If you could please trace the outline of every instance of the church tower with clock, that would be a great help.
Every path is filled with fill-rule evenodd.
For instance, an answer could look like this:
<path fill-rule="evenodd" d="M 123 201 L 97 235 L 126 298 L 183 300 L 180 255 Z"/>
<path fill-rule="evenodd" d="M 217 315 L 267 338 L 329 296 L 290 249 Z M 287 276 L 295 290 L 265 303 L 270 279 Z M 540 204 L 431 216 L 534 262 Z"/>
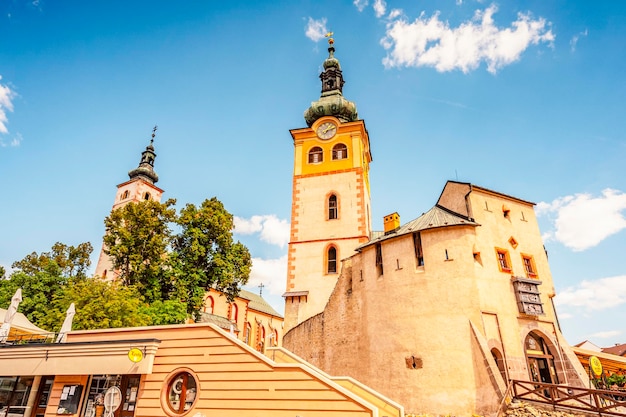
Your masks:
<path fill-rule="evenodd" d="M 369 240 L 371 230 L 370 205 L 369 165 L 372 160 L 368 135 L 364 121 L 358 119 L 356 105 L 343 97 L 342 90 L 344 82 L 339 61 L 334 56 L 335 51 L 333 38 L 329 38 L 329 55 L 323 64 L 321 97 L 304 112 L 307 128 L 290 130 L 294 145 L 294 162 L 290 241 L 288 249 L 287 287 L 285 294 L 285 332 L 323 310 L 339 276 L 340 260 L 353 254 L 358 245 Z"/>

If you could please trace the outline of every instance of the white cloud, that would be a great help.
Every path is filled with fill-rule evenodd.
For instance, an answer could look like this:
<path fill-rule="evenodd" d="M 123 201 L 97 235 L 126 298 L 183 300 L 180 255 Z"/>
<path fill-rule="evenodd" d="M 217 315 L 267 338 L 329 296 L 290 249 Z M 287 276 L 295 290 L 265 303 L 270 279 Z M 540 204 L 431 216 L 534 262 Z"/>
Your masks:
<path fill-rule="evenodd" d="M 383 16 L 386 12 L 386 8 L 387 4 L 384 0 L 375 0 L 373 6 L 375 13 L 376 17 L 379 18 Z"/>
<path fill-rule="evenodd" d="M 259 234 L 260 239 L 264 242 L 283 247 L 289 242 L 290 232 L 290 225 L 287 220 L 281 219 L 274 215 L 256 215 L 246 219 L 234 216 L 234 220 L 235 228 L 234 233 L 244 235 Z"/>
<path fill-rule="evenodd" d="M 395 19 L 403 15 L 403 13 L 402 9 L 392 9 L 388 16 L 388 19 L 391 20 Z"/>
<path fill-rule="evenodd" d="M 12 100 L 15 96 L 15 94 L 7 85 L 0 84 L 0 134 L 8 134 L 8 129 L 6 125 L 8 123 L 7 112 L 13 112 L 13 105 Z M 2 78 L 0 75 L 0 81 Z"/>
<path fill-rule="evenodd" d="M 600 338 L 598 339 L 612 338 L 618 336 L 622 334 L 622 332 L 618 330 L 613 330 L 611 331 L 603 331 L 591 334 L 588 338 Z"/>
<path fill-rule="evenodd" d="M 565 320 L 570 319 L 574 317 L 573 314 L 567 313 L 563 313 L 558 315 L 559 320 Z"/>
<path fill-rule="evenodd" d="M 364 9 L 368 4 L 368 0 L 354 0 L 353 3 L 355 5 L 359 12 L 362 12 Z"/>
<path fill-rule="evenodd" d="M 305 35 L 310 39 L 315 42 L 317 42 L 325 37 L 328 32 L 327 27 L 326 29 L 327 20 L 326 18 L 322 18 L 318 20 L 313 19 L 309 16 L 307 25 L 305 31 Z"/>
<path fill-rule="evenodd" d="M 0 136 L 0 147 L 8 147 L 6 146 L 14 147 L 18 147 L 21 143 L 23 139 L 22 135 L 18 132 L 13 138 L 7 141 Z"/>
<path fill-rule="evenodd" d="M 570 43 L 571 50 L 573 53 L 576 49 L 577 44 L 580 38 L 582 37 L 586 37 L 588 35 L 588 31 L 586 28 L 585 31 L 579 33 L 571 38 Z"/>
<path fill-rule="evenodd" d="M 465 73 L 475 69 L 484 61 L 489 72 L 494 73 L 499 69 L 520 59 L 521 54 L 532 44 L 547 43 L 551 44 L 555 37 L 549 28 L 550 24 L 543 18 L 533 20 L 529 13 L 520 13 L 509 28 L 499 28 L 494 25 L 493 16 L 498 9 L 494 4 L 482 11 L 477 9 L 473 18 L 461 24 L 456 28 L 451 28 L 447 21 L 439 20 L 439 11 L 428 19 L 424 12 L 412 23 L 403 17 L 388 23 L 386 35 L 380 42 L 389 53 L 383 60 L 384 67 L 416 67 L 425 66 L 434 67 L 439 73 L 459 69 Z"/>
<path fill-rule="evenodd" d="M 285 255 L 280 258 L 274 259 L 270 259 L 252 258 L 252 268 L 249 280 L 247 285 L 251 287 L 257 286 L 262 283 L 268 290 L 271 294 L 280 295 L 284 293 L 286 287 L 287 267 L 287 255 Z"/>
<path fill-rule="evenodd" d="M 610 277 L 591 281 L 586 280 L 581 282 L 576 286 L 567 288 L 559 292 L 554 299 L 555 303 L 558 307 L 568 306 L 573 307 L 580 307 L 590 311 L 597 311 L 612 308 L 626 303 L 626 275 Z"/>
<path fill-rule="evenodd" d="M 622 213 L 626 208 L 626 194 L 616 190 L 604 189 L 601 197 L 593 197 L 589 194 L 577 194 L 558 198 L 550 203 L 540 202 L 537 206 L 536 211 L 538 216 L 549 216 L 555 212 L 556 218 L 552 220 L 555 230 L 544 233 L 545 240 L 555 239 L 575 251 L 581 251 L 595 246 L 608 237 L 626 228 L 626 219 Z"/>

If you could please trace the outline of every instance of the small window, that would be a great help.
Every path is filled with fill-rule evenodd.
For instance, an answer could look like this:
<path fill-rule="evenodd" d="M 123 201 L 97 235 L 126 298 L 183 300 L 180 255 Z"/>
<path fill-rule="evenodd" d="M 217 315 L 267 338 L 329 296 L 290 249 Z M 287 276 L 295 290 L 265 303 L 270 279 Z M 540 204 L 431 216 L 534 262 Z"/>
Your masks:
<path fill-rule="evenodd" d="M 212 296 L 207 296 L 205 300 L 204 307 L 204 312 L 206 312 L 212 314 L 214 313 L 214 300 Z"/>
<path fill-rule="evenodd" d="M 121 197 L 121 200 L 124 200 L 128 198 L 130 193 L 129 194 L 129 190 L 125 190 Z"/>
<path fill-rule="evenodd" d="M 507 251 L 503 249 L 496 249 L 498 264 L 500 271 L 510 273 L 511 271 L 511 263 L 509 257 L 508 251 Z"/>
<path fill-rule="evenodd" d="M 339 218 L 338 217 L 338 211 L 337 196 L 333 194 L 329 197 L 328 202 L 328 219 L 330 220 Z"/>
<path fill-rule="evenodd" d="M 421 239 L 421 233 L 418 232 L 413 234 L 414 240 L 414 245 L 415 253 L 417 264 L 417 266 L 424 266 L 424 260 L 422 244 Z"/>
<path fill-rule="evenodd" d="M 347 152 L 347 146 L 344 144 L 339 144 L 335 145 L 332 150 L 332 159 L 335 160 L 347 159 L 348 155 Z"/>
<path fill-rule="evenodd" d="M 230 316 L 231 320 L 235 322 L 236 323 L 238 319 L 238 307 L 236 303 L 232 303 L 231 306 L 231 314 Z"/>
<path fill-rule="evenodd" d="M 536 278 L 537 276 L 537 272 L 534 261 L 533 257 L 529 255 L 522 255 L 522 259 L 525 271 L 527 277 L 532 278 Z"/>
<path fill-rule="evenodd" d="M 308 162 L 311 163 L 321 163 L 323 160 L 323 152 L 322 148 L 318 147 L 314 147 L 309 151 Z"/>
<path fill-rule="evenodd" d="M 146 192 L 144 195 L 144 200 L 146 200 L 147 201 L 151 199 L 151 197 L 150 193 Z"/>
<path fill-rule="evenodd" d="M 383 275 L 383 266 L 382 251 L 382 247 L 380 243 L 376 245 L 376 262 L 375 260 L 377 271 L 379 276 Z"/>
<path fill-rule="evenodd" d="M 265 343 L 266 334 L 265 327 L 261 325 L 259 331 L 259 337 L 260 339 L 258 343 L 258 351 L 264 353 Z"/>
<path fill-rule="evenodd" d="M 197 397 L 197 389 L 198 385 L 194 377 L 188 372 L 180 372 L 173 377 L 168 385 L 167 394 L 167 402 L 171 411 L 176 414 L 182 414 L 191 409 Z"/>
<path fill-rule="evenodd" d="M 328 274 L 332 274 L 337 273 L 337 252 L 336 247 L 332 246 L 328 249 L 327 256 L 327 272 Z"/>

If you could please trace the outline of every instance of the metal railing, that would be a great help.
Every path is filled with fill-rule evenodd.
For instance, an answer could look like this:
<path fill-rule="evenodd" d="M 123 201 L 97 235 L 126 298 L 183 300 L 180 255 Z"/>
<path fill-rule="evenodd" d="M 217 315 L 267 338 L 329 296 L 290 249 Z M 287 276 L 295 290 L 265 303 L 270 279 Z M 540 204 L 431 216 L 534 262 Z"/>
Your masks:
<path fill-rule="evenodd" d="M 605 415 L 622 416 L 626 416 L 626 392 L 613 390 L 605 390 L 593 389 L 528 381 L 512 380 L 513 398 L 551 405 L 555 409 L 558 407 L 581 411 L 588 413 L 596 413 L 600 416 Z"/>

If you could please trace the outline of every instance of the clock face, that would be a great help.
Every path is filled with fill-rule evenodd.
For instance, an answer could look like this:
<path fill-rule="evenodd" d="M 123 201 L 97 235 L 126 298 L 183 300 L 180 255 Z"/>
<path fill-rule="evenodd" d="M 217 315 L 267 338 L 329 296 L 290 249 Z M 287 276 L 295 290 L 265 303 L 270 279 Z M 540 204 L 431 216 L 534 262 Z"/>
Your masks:
<path fill-rule="evenodd" d="M 325 140 L 332 138 L 336 133 L 337 129 L 337 127 L 334 123 L 330 122 L 327 122 L 323 123 L 318 127 L 316 132 L 318 137 Z"/>

